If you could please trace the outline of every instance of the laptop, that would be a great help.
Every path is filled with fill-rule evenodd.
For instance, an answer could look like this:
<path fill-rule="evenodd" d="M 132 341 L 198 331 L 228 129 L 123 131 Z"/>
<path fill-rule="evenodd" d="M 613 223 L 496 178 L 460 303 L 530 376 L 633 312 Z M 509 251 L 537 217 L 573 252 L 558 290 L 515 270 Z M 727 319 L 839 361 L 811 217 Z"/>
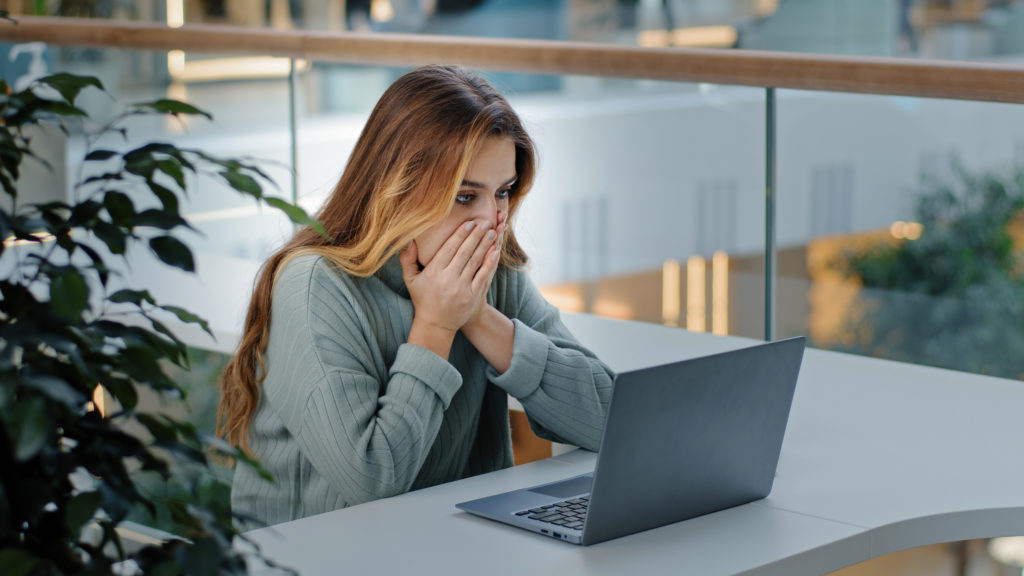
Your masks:
<path fill-rule="evenodd" d="M 798 337 L 617 374 L 595 469 L 592 473 L 457 504 L 461 510 L 575 544 L 588 545 L 673 523 L 764 498 L 771 491 L 806 341 Z"/>

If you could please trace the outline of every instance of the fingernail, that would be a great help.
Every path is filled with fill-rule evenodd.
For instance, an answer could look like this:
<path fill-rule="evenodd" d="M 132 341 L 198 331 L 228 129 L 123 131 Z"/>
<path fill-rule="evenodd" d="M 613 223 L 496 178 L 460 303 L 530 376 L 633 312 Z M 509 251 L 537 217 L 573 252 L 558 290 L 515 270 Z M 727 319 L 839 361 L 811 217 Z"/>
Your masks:
<path fill-rule="evenodd" d="M 476 225 L 475 221 L 470 221 L 466 223 L 465 228 L 466 231 L 471 231 L 474 227 Z"/>
<path fill-rule="evenodd" d="M 486 233 L 486 239 L 488 240 L 492 240 L 495 236 L 495 232 L 492 230 L 491 230 Z"/>
<path fill-rule="evenodd" d="M 484 230 L 491 228 L 492 224 L 490 223 L 492 222 L 486 221 L 482 224 Z"/>

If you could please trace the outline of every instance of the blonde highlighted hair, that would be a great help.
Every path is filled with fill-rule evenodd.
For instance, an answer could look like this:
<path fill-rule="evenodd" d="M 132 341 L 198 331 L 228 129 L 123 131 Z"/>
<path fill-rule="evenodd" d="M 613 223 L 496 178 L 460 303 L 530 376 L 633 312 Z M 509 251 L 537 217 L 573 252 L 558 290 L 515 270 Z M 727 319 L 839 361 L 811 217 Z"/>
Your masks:
<path fill-rule="evenodd" d="M 290 241 L 265 262 L 257 278 L 238 349 L 222 376 L 217 432 L 233 444 L 249 451 L 248 431 L 259 402 L 259 386 L 266 371 L 264 352 L 268 339 L 273 286 L 277 274 L 291 258 L 312 252 L 323 256 L 350 274 L 365 277 L 374 274 L 381 266 L 423 232 L 446 219 L 470 162 L 487 138 L 502 137 L 514 142 L 517 179 L 509 199 L 510 223 L 534 180 L 536 158 L 533 143 L 509 103 L 481 77 L 457 67 L 426 66 L 402 75 L 383 94 L 371 114 L 353 150 L 341 178 L 316 217 L 325 225 L 326 237 L 309 228 L 299 230 Z M 502 265 L 520 268 L 528 260 L 509 226 L 501 251 Z"/>

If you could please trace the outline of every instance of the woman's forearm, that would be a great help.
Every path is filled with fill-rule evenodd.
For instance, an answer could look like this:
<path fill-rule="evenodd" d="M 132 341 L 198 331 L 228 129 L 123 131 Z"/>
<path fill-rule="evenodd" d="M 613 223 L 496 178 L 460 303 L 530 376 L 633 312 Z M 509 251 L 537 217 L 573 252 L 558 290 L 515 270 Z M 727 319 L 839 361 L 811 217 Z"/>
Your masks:
<path fill-rule="evenodd" d="M 448 360 L 451 348 L 454 338 L 455 332 L 448 329 L 427 323 L 414 317 L 408 338 L 408 342 L 424 348 L 433 352 L 445 360 Z"/>
<path fill-rule="evenodd" d="M 461 328 L 462 332 L 477 350 L 499 374 L 505 372 L 511 364 L 513 352 L 515 329 L 513 322 L 507 317 L 492 306 L 485 305 L 478 316 Z"/>

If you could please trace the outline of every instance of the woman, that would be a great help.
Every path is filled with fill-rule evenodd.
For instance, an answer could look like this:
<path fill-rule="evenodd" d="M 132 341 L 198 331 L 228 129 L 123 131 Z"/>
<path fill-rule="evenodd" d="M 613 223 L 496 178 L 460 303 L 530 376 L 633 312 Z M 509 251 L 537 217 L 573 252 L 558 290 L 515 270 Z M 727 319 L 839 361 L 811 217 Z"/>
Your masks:
<path fill-rule="evenodd" d="M 522 269 L 527 259 L 509 225 L 533 181 L 536 161 L 532 143 L 510 105 L 481 78 L 458 68 L 430 66 L 407 73 L 389 87 L 371 114 L 337 186 L 318 215 L 327 236 L 305 228 L 265 263 L 253 292 L 239 349 L 223 376 L 218 432 L 257 457 L 276 482 L 268 482 L 247 466 L 237 468 L 231 493 L 234 511 L 271 525 L 513 465 L 507 409 L 508 393 L 520 400 L 537 435 L 597 450 L 614 374 L 574 339 Z"/>

